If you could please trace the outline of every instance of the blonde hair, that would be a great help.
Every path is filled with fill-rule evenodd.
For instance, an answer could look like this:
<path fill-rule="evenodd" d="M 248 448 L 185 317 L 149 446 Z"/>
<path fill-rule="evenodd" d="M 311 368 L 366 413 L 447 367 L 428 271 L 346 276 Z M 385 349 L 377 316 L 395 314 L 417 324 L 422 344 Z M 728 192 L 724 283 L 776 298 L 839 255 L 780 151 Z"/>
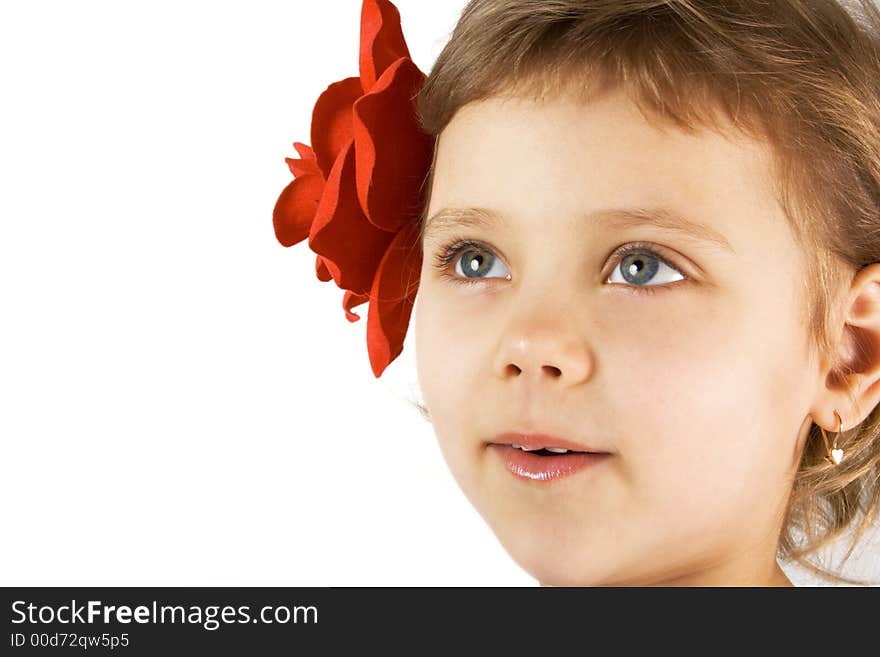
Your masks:
<path fill-rule="evenodd" d="M 802 285 L 811 347 L 832 364 L 841 323 L 840 299 L 858 269 L 880 261 L 880 9 L 870 0 L 848 3 L 832 0 L 470 0 L 415 100 L 421 125 L 427 133 L 437 138 L 458 110 L 469 103 L 496 96 L 547 98 L 572 97 L 584 100 L 614 88 L 624 87 L 644 114 L 689 133 L 704 127 L 723 133 L 728 126 L 771 147 L 775 189 L 796 240 L 808 257 Z M 806 558 L 845 534 L 862 514 L 842 567 L 871 523 L 880 500 L 880 419 L 876 406 L 865 420 L 840 436 L 847 458 L 839 465 L 829 464 L 818 424 L 811 425 L 792 487 L 777 550 L 778 559 L 793 560 L 816 575 L 851 584 L 867 583 L 830 570 Z M 420 227 L 424 229 L 434 173 L 433 164 L 426 181 Z M 844 377 L 850 371 L 835 363 L 829 376 Z M 800 546 L 795 533 L 800 532 L 805 539 Z M 427 408 L 417 405 L 429 421 Z"/>

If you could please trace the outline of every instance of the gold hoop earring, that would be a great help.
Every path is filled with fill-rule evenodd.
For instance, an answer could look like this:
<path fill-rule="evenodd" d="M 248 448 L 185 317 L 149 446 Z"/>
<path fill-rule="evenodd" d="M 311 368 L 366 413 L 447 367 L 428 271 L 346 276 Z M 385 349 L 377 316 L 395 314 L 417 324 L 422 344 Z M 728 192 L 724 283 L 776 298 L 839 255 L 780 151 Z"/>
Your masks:
<path fill-rule="evenodd" d="M 829 446 L 828 439 L 823 427 L 820 426 L 820 430 L 822 434 L 826 449 L 828 453 L 826 458 L 832 463 L 836 465 L 842 461 L 844 455 L 844 451 L 838 447 L 838 439 L 840 435 L 842 427 L 842 421 L 837 411 L 835 409 L 834 414 L 838 421 L 838 428 L 837 433 L 834 438 L 833 447 Z"/>

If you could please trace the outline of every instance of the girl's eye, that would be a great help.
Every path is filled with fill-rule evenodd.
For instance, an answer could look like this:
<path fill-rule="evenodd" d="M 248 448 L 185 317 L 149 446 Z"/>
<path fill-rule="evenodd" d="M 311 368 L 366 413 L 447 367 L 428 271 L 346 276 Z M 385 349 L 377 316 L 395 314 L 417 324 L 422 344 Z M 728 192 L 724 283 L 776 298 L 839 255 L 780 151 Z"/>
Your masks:
<path fill-rule="evenodd" d="M 677 268 L 671 265 L 650 246 L 640 243 L 630 243 L 616 250 L 611 259 L 616 263 L 611 275 L 606 282 L 627 284 L 640 292 L 655 293 L 654 287 L 686 279 Z M 488 246 L 471 240 L 454 241 L 440 250 L 435 258 L 434 266 L 444 276 L 456 283 L 471 284 L 490 278 L 500 278 L 510 280 L 510 274 Z M 447 270 L 454 261 L 456 273 L 450 274 Z"/>
<path fill-rule="evenodd" d="M 613 256 L 617 263 L 612 272 L 611 277 L 605 282 L 614 283 L 624 283 L 640 288 L 646 288 L 657 287 L 667 283 L 672 283 L 686 278 L 677 268 L 671 265 L 653 249 L 643 244 L 634 243 L 626 245 L 615 252 Z M 654 293 L 655 289 L 642 289 L 643 292 Z"/>
<path fill-rule="evenodd" d="M 495 272 L 496 276 L 510 281 L 510 272 L 503 273 L 506 269 L 500 259 L 495 256 L 491 249 L 478 242 L 466 240 L 453 243 L 441 249 L 435 259 L 435 267 L 445 276 L 458 283 L 469 284 L 485 278 L 493 278 L 488 274 Z M 455 262 L 455 276 L 448 273 L 449 265 Z M 498 273 L 499 265 L 503 268 L 503 272 Z"/>

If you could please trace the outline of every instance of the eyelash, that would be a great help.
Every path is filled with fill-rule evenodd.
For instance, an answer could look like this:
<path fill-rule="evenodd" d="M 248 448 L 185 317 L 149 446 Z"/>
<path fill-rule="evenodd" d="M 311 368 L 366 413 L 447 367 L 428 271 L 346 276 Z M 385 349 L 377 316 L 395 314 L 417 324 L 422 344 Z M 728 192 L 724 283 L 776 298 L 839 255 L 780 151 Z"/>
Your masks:
<path fill-rule="evenodd" d="M 434 267 L 439 271 L 441 275 L 455 284 L 468 285 L 478 284 L 491 279 L 465 279 L 448 273 L 449 266 L 453 263 L 460 254 L 469 249 L 494 252 L 488 245 L 478 241 L 463 239 L 452 239 L 443 246 L 434 257 Z M 612 255 L 615 269 L 623 258 L 633 252 L 648 254 L 670 267 L 683 276 L 684 280 L 666 284 L 641 286 L 633 285 L 625 285 L 638 294 L 655 294 L 660 290 L 656 288 L 670 288 L 689 279 L 681 270 L 659 254 L 657 250 L 647 243 L 633 242 L 618 248 Z"/>

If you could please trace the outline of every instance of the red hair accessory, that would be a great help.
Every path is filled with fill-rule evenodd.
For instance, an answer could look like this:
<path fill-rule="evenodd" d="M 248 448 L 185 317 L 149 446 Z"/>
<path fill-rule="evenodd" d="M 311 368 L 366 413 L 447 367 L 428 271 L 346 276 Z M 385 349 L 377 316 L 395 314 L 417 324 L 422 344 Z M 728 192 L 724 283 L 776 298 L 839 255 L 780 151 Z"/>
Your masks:
<path fill-rule="evenodd" d="M 402 33 L 399 12 L 389 0 L 364 0 L 361 13 L 359 75 L 330 84 L 317 100 L 312 113 L 311 147 L 298 141 L 293 144 L 300 158 L 285 158 L 294 179 L 280 194 L 272 214 L 276 237 L 286 248 L 307 238 L 310 249 L 316 253 L 316 277 L 322 281 L 334 280 L 345 292 L 342 304 L 349 322 L 361 319 L 351 309 L 368 301 L 367 344 L 371 367 L 376 379 L 401 352 L 419 281 L 422 260 L 418 222 L 423 204 L 422 189 L 432 162 L 434 139 L 420 128 L 413 102 L 426 77 L 412 61 Z"/>

